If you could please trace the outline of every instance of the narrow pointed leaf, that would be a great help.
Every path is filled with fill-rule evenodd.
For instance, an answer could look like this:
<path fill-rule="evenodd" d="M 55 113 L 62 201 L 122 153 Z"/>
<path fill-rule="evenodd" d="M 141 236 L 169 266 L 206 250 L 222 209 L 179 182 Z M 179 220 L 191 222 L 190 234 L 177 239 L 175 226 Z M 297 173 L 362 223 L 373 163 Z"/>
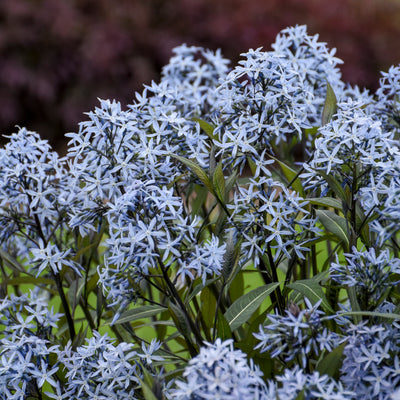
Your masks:
<path fill-rule="evenodd" d="M 23 266 L 11 255 L 5 251 L 1 250 L 0 251 L 0 258 L 4 260 L 7 264 L 10 267 L 14 270 L 18 272 L 20 272 L 27 273 L 27 272 Z"/>
<path fill-rule="evenodd" d="M 343 343 L 334 349 L 318 362 L 316 369 L 321 375 L 327 375 L 336 379 L 339 377 L 340 369 L 342 365 L 344 348 L 347 343 Z"/>
<path fill-rule="evenodd" d="M 177 337 L 176 340 L 182 339 L 184 347 L 187 347 L 192 354 L 196 351 L 193 345 L 191 337 L 191 331 L 190 324 L 185 315 L 183 311 L 176 305 L 170 300 L 168 307 L 171 316 L 179 333 L 184 337 L 182 338 Z"/>
<path fill-rule="evenodd" d="M 214 324 L 214 320 L 216 308 L 216 301 L 215 297 L 209 287 L 205 287 L 202 291 L 200 295 L 201 305 L 201 313 L 204 321 L 208 329 L 211 329 Z"/>
<path fill-rule="evenodd" d="M 231 329 L 228 322 L 225 317 L 221 312 L 218 312 L 217 325 L 217 329 L 218 337 L 224 340 L 232 338 L 232 334 Z"/>
<path fill-rule="evenodd" d="M 322 115 L 321 122 L 322 126 L 326 125 L 332 118 L 332 117 L 337 111 L 337 99 L 335 94 L 330 84 L 327 81 L 327 89 L 325 101 L 323 110 Z"/>
<path fill-rule="evenodd" d="M 350 311 L 346 312 L 338 313 L 338 315 L 351 316 L 366 316 L 384 318 L 382 319 L 400 320 L 400 314 L 392 313 L 388 313 L 369 311 Z"/>
<path fill-rule="evenodd" d="M 232 236 L 228 236 L 225 242 L 226 244 L 226 248 L 225 253 L 223 257 L 224 262 L 223 263 L 222 276 L 227 285 L 229 290 L 229 285 L 232 280 L 236 275 L 240 267 L 238 266 L 240 257 L 241 240 L 236 241 Z"/>
<path fill-rule="evenodd" d="M 345 243 L 347 250 L 349 246 L 349 239 L 347 231 L 347 227 L 346 220 L 342 217 L 329 210 L 316 210 L 316 214 L 319 220 L 328 232 L 334 235 L 337 239 Z"/>
<path fill-rule="evenodd" d="M 142 306 L 131 309 L 126 311 L 122 313 L 120 317 L 115 323 L 117 324 L 121 324 L 129 322 L 132 322 L 137 320 L 151 317 L 166 310 L 166 307 L 159 306 L 153 305 L 145 305 L 147 306 Z"/>
<path fill-rule="evenodd" d="M 226 319 L 227 320 L 232 331 L 237 329 L 250 319 L 253 314 L 262 303 L 266 297 L 276 289 L 281 283 L 277 282 L 266 285 L 257 288 L 253 290 L 242 296 L 233 303 L 224 314 Z"/>
<path fill-rule="evenodd" d="M 225 202 L 225 180 L 222 168 L 222 162 L 219 162 L 216 168 L 215 169 L 213 176 L 213 183 L 215 195 L 219 198 L 221 202 Z"/>
<path fill-rule="evenodd" d="M 215 127 L 207 122 L 201 119 L 197 118 L 193 118 L 193 121 L 198 122 L 202 130 L 206 133 L 208 137 L 212 140 L 218 139 L 217 135 L 214 135 L 214 133 Z"/>
<path fill-rule="evenodd" d="M 238 177 L 238 173 L 235 171 L 234 171 L 231 176 L 229 176 L 226 180 L 226 190 L 225 188 L 226 193 L 230 193 L 228 192 L 231 191 L 234 186 L 236 182 Z"/>
<path fill-rule="evenodd" d="M 274 157 L 270 157 L 277 162 L 280 166 L 282 170 L 283 173 L 290 184 L 291 187 L 300 195 L 304 197 L 304 189 L 301 182 L 299 178 L 299 173 L 289 166 L 283 162 Z"/>
<path fill-rule="evenodd" d="M 55 285 L 55 284 L 54 280 L 47 278 L 40 277 L 20 276 L 21 277 L 12 278 L 7 280 L 6 283 L 9 285 L 31 284 L 36 285 L 34 286 L 45 285 Z"/>
<path fill-rule="evenodd" d="M 142 392 L 144 397 L 144 400 L 157 400 L 157 398 L 153 392 L 150 386 L 145 382 L 139 379 L 139 381 L 141 385 Z"/>
<path fill-rule="evenodd" d="M 209 193 L 207 188 L 202 186 L 197 186 L 198 191 L 197 189 L 196 192 L 195 190 L 196 196 L 194 199 L 191 203 L 191 212 L 193 216 L 199 214 L 202 207 L 205 203 L 207 199 L 208 193 Z"/>
<path fill-rule="evenodd" d="M 295 290 L 299 292 L 310 300 L 312 304 L 316 303 L 320 300 L 322 300 L 321 305 L 324 309 L 326 311 L 333 313 L 334 311 L 328 302 L 322 288 L 318 282 L 319 281 L 312 279 L 299 280 L 287 285 L 291 289 Z"/>
<path fill-rule="evenodd" d="M 188 305 L 193 299 L 195 297 L 206 287 L 217 281 L 217 280 L 221 278 L 217 277 L 205 281 L 204 286 L 202 282 L 195 286 L 192 292 L 190 293 L 185 301 L 185 304 Z"/>
<path fill-rule="evenodd" d="M 339 199 L 343 201 L 341 202 L 348 203 L 348 198 L 344 190 L 341 185 L 333 176 L 328 174 L 324 171 L 320 170 L 315 170 L 317 174 L 321 175 L 327 183 L 329 187 L 339 198 Z"/>
<path fill-rule="evenodd" d="M 213 186 L 207 174 L 199 165 L 192 161 L 183 157 L 174 154 L 170 154 L 170 156 L 178 160 L 184 164 L 191 169 L 194 174 L 198 177 L 209 190 L 211 192 L 213 192 Z"/>
<path fill-rule="evenodd" d="M 321 198 L 307 198 L 307 201 L 313 205 L 325 207 L 330 207 L 334 208 L 338 210 L 342 210 L 342 203 L 340 200 L 330 197 L 325 197 Z"/>

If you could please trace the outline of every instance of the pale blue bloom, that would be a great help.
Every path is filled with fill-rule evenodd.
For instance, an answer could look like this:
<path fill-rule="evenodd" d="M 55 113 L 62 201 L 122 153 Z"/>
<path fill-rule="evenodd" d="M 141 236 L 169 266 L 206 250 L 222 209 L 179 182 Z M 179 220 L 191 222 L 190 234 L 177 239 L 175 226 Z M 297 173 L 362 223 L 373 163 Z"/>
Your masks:
<path fill-rule="evenodd" d="M 368 250 L 360 251 L 353 247 L 351 254 L 345 254 L 346 259 L 346 263 L 340 263 L 338 260 L 330 266 L 330 272 L 331 278 L 344 286 L 355 287 L 359 302 L 365 310 L 374 310 L 384 298 L 384 294 L 398 283 L 396 277 L 400 272 L 400 259 L 392 257 L 388 249 L 383 250 L 377 253 L 373 247 Z"/>
<path fill-rule="evenodd" d="M 257 400 L 266 400 L 266 388 L 265 384 L 261 378 L 262 374 L 258 367 L 252 363 L 248 364 L 245 354 L 240 350 L 234 350 L 232 340 L 221 341 L 221 339 L 217 339 L 214 343 L 205 343 L 205 346 L 200 349 L 200 353 L 195 358 L 191 359 L 183 374 L 183 380 L 178 378 L 175 382 L 177 388 L 170 390 L 169 395 L 171 399 L 185 400 L 196 399 Z"/>

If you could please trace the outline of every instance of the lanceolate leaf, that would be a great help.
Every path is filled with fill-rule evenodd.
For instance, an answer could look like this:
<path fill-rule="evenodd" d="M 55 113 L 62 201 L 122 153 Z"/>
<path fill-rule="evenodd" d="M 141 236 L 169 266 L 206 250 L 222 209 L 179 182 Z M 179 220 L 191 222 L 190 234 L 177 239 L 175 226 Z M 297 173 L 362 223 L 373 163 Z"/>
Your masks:
<path fill-rule="evenodd" d="M 234 186 L 236 182 L 238 177 L 238 173 L 235 171 L 226 179 L 226 193 L 228 193 Z"/>
<path fill-rule="evenodd" d="M 9 267 L 18 272 L 21 272 L 26 273 L 26 271 L 24 267 L 12 256 L 6 252 L 2 250 L 0 250 L 0 258 L 6 262 Z"/>
<path fill-rule="evenodd" d="M 18 277 L 9 279 L 5 282 L 9 285 L 31 284 L 36 285 L 34 286 L 47 285 L 55 285 L 55 284 L 54 280 L 48 278 L 38 277 L 22 276 L 24 277 Z M 53 292 L 56 293 L 58 292 Z"/>
<path fill-rule="evenodd" d="M 144 399 L 145 400 L 157 400 L 157 398 L 154 394 L 152 390 L 149 385 L 145 382 L 139 379 L 140 385 L 143 393 Z"/>
<path fill-rule="evenodd" d="M 216 308 L 216 300 L 214 295 L 209 287 L 205 287 L 202 291 L 200 295 L 201 307 L 201 313 L 204 321 L 206 325 L 210 330 L 214 323 L 215 312 Z"/>
<path fill-rule="evenodd" d="M 222 168 L 222 164 L 220 161 L 215 169 L 213 176 L 213 183 L 215 195 L 219 198 L 221 202 L 225 202 L 225 180 Z"/>
<path fill-rule="evenodd" d="M 266 285 L 257 288 L 253 290 L 242 296 L 233 303 L 224 314 L 226 319 L 227 320 L 232 331 L 238 328 L 250 319 L 253 314 L 261 304 L 267 296 L 271 293 L 281 284 L 277 282 Z"/>
<path fill-rule="evenodd" d="M 312 279 L 299 280 L 287 285 L 291 289 L 295 290 L 299 292 L 310 300 L 312 304 L 316 303 L 320 300 L 322 300 L 321 305 L 326 311 L 333 313 L 335 311 L 331 307 L 326 298 L 322 288 L 319 284 L 317 280 L 310 278 Z"/>
<path fill-rule="evenodd" d="M 215 127 L 203 120 L 198 118 L 193 118 L 193 121 L 198 122 L 201 128 L 207 135 L 211 140 L 217 139 L 217 136 L 215 135 L 214 134 Z"/>
<path fill-rule="evenodd" d="M 196 350 L 192 342 L 191 335 L 191 331 L 189 322 L 181 309 L 170 300 L 168 307 L 171 316 L 174 322 L 177 329 L 183 337 L 185 339 L 186 345 L 192 356 L 196 355 Z M 176 340 L 180 339 L 178 336 Z"/>
<path fill-rule="evenodd" d="M 345 347 L 347 343 L 343 343 L 334 349 L 318 362 L 316 369 L 321 375 L 327 375 L 337 379 L 342 365 L 344 347 Z"/>
<path fill-rule="evenodd" d="M 231 338 L 232 336 L 231 330 L 229 325 L 224 315 L 220 312 L 218 312 L 217 325 L 217 329 L 218 337 L 224 340 Z"/>
<path fill-rule="evenodd" d="M 146 318 L 151 317 L 166 310 L 166 307 L 164 307 L 153 305 L 147 305 L 145 306 L 137 307 L 126 311 L 122 313 L 120 317 L 116 322 L 116 324 L 120 324 Z"/>
<path fill-rule="evenodd" d="M 298 172 L 293 169 L 289 166 L 283 162 L 274 157 L 270 157 L 275 160 L 280 166 L 286 178 L 290 184 L 291 187 L 300 195 L 304 197 L 304 189 L 298 176 Z"/>
<path fill-rule="evenodd" d="M 329 210 L 316 210 L 316 214 L 319 220 L 328 232 L 332 234 L 337 237 L 339 241 L 345 243 L 347 250 L 349 246 L 349 239 L 347 229 L 346 220 L 342 217 Z"/>
<path fill-rule="evenodd" d="M 339 200 L 334 198 L 328 197 L 324 197 L 322 198 L 307 198 L 307 201 L 313 205 L 326 207 L 330 207 L 334 208 L 338 210 L 342 210 L 342 202 Z"/>
<path fill-rule="evenodd" d="M 211 192 L 213 192 L 213 186 L 207 174 L 199 165 L 192 161 L 183 157 L 174 154 L 170 154 L 171 157 L 175 158 L 190 168 L 194 174 L 198 177 L 209 190 Z"/>
<path fill-rule="evenodd" d="M 186 304 L 189 304 L 193 299 L 196 296 L 206 287 L 217 281 L 219 278 L 220 277 L 216 277 L 206 281 L 204 285 L 200 282 L 199 284 L 195 286 L 192 292 L 190 293 L 185 301 Z"/>
<path fill-rule="evenodd" d="M 196 195 L 194 199 L 191 203 L 191 212 L 193 216 L 198 215 L 202 207 L 205 203 L 207 199 L 208 193 L 209 193 L 207 188 L 203 186 L 198 186 L 197 184 L 197 187 L 195 191 Z"/>
<path fill-rule="evenodd" d="M 338 315 L 351 316 L 365 316 L 376 317 L 386 319 L 396 320 L 400 320 L 400 314 L 392 313 L 375 312 L 371 311 L 350 311 L 348 312 L 338 313 Z"/>
<path fill-rule="evenodd" d="M 236 241 L 231 234 L 226 240 L 226 248 L 225 253 L 223 259 L 224 260 L 223 264 L 222 275 L 224 279 L 228 286 L 233 278 L 235 277 L 237 273 L 240 268 L 237 268 L 239 263 L 240 255 L 241 244 L 241 240 Z"/>
<path fill-rule="evenodd" d="M 335 94 L 330 84 L 327 81 L 327 89 L 325 101 L 321 120 L 322 126 L 326 124 L 331 120 L 333 115 L 337 112 L 337 99 Z"/>
<path fill-rule="evenodd" d="M 331 175 L 327 174 L 325 171 L 319 170 L 315 170 L 317 174 L 321 175 L 325 180 L 327 183 L 329 187 L 343 202 L 347 203 L 348 199 L 346 194 L 340 183 Z"/>

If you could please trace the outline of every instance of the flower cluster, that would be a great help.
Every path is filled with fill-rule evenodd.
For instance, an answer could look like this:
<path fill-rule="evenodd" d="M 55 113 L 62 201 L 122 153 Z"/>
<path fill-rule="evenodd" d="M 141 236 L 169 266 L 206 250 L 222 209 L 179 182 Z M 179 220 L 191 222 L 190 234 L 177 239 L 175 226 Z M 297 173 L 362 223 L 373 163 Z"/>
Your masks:
<path fill-rule="evenodd" d="M 354 391 L 357 395 L 357 399 L 395 399 L 398 397 L 391 397 L 400 382 L 399 353 L 400 338 L 399 327 L 398 323 L 367 326 L 365 322 L 358 325 L 353 325 L 348 328 L 346 345 L 343 352 L 344 356 L 341 372 L 341 382 L 350 390 Z"/>
<path fill-rule="evenodd" d="M 84 399 L 91 399 L 95 398 L 104 399 L 130 399 L 135 398 L 135 390 L 139 385 L 139 380 L 141 376 L 140 366 L 138 365 L 139 357 L 132 344 L 123 342 L 115 346 L 107 335 L 102 336 L 93 331 L 94 336 L 87 340 L 87 344 L 80 346 L 74 350 L 70 342 L 58 355 L 59 359 L 65 370 L 65 377 L 67 381 L 64 391 L 75 398 Z"/>
<path fill-rule="evenodd" d="M 344 265 L 338 262 L 332 264 L 330 268 L 331 278 L 343 286 L 355 287 L 359 301 L 363 305 L 363 309 L 375 309 L 397 283 L 395 276 L 400 274 L 400 258 L 391 258 L 388 248 L 377 255 L 373 247 L 368 251 L 359 251 L 354 247 L 351 254 L 345 254 L 346 258 L 346 264 Z"/>
<path fill-rule="evenodd" d="M 314 352 L 317 357 L 321 352 L 326 351 L 330 352 L 333 348 L 337 347 L 340 342 L 339 336 L 327 330 L 321 320 L 321 316 L 325 313 L 318 309 L 319 303 L 314 306 L 306 299 L 307 307 L 303 310 L 293 303 L 286 312 L 286 315 L 276 315 L 268 314 L 267 319 L 268 323 L 260 327 L 260 332 L 254 335 L 259 342 L 255 348 L 263 352 L 269 351 L 272 358 L 278 357 L 286 363 L 290 364 L 293 360 L 300 362 L 300 366 L 304 369 L 309 368 L 308 364 L 311 358 L 310 353 Z"/>
<path fill-rule="evenodd" d="M 362 103 L 349 100 L 339 104 L 337 114 L 330 122 L 319 129 L 319 135 L 314 144 L 315 148 L 310 161 L 304 164 L 304 168 L 307 172 L 301 175 L 308 187 L 313 189 L 320 188 L 322 196 L 328 194 L 328 187 L 325 175 L 334 176 L 342 187 L 347 187 L 355 193 L 368 186 L 370 177 L 375 175 L 375 172 L 379 165 L 390 160 L 395 150 L 393 138 L 393 133 L 382 129 L 381 122 L 376 120 L 364 111 Z"/>
<path fill-rule="evenodd" d="M 254 400 L 281 399 L 295 400 L 301 395 L 308 399 L 348 400 L 354 397 L 354 392 L 344 389 L 342 385 L 327 375 L 321 375 L 317 372 L 308 374 L 298 367 L 291 369 L 286 369 L 283 375 L 277 376 L 275 381 L 270 380 L 266 383 L 261 379 L 262 374 L 250 359 L 250 366 L 243 352 L 239 350 L 234 350 L 230 339 L 222 342 L 218 338 L 215 343 L 207 343 L 198 356 L 190 361 L 183 374 L 184 380 L 176 380 L 177 388 L 169 391 L 169 398 L 182 400 L 215 398 L 216 399 L 250 399 Z"/>
<path fill-rule="evenodd" d="M 395 130 L 398 134 L 400 127 L 400 106 L 399 99 L 400 77 L 400 66 L 391 66 L 388 72 L 382 72 L 382 77 L 380 81 L 380 86 L 376 92 L 377 98 L 377 107 L 381 113 L 386 129 L 391 130 Z"/>
<path fill-rule="evenodd" d="M 258 180 L 250 179 L 249 185 L 240 187 L 234 194 L 233 202 L 227 206 L 232 212 L 231 217 L 235 222 L 236 233 L 243 237 L 242 252 L 247 255 L 246 259 L 254 259 L 254 265 L 258 266 L 263 255 L 274 252 L 273 259 L 278 265 L 283 256 L 289 258 L 296 256 L 304 260 L 304 253 L 308 251 L 307 244 L 312 238 L 312 234 L 317 234 L 319 230 L 315 225 L 316 220 L 310 216 L 307 207 L 307 201 L 301 198 L 297 193 L 290 191 L 281 183 L 270 178 L 259 178 Z"/>
<path fill-rule="evenodd" d="M 135 350 L 133 344 L 122 342 L 115 346 L 109 337 L 93 330 L 93 337 L 87 340 L 87 344 L 76 347 L 70 342 L 62 349 L 57 345 L 51 345 L 62 315 L 49 310 L 47 300 L 38 296 L 38 290 L 19 297 L 13 296 L 8 299 L 3 299 L 0 304 L 1 318 L 0 323 L 5 326 L 2 332 L 4 336 L 0 341 L 0 388 L 3 398 L 21 400 L 27 397 L 37 398 L 43 387 L 52 388 L 53 392 L 46 392 L 49 398 L 60 399 L 70 398 L 91 399 L 135 399 L 135 391 L 143 374 L 143 366 L 150 367 L 153 361 L 159 361 L 164 358 L 154 354 L 160 347 L 158 343 L 152 342 L 150 346 L 143 345 L 141 350 Z"/>
<path fill-rule="evenodd" d="M 265 393 L 266 389 L 265 383 L 262 379 L 262 372 L 252 362 L 248 365 L 245 353 L 239 350 L 234 350 L 232 340 L 227 340 L 223 342 L 218 338 L 215 343 L 206 343 L 198 355 L 190 361 L 183 374 L 184 380 L 177 380 L 176 384 L 178 388 L 171 390 L 170 397 L 174 399 L 182 400 L 215 398 L 216 399 L 228 399 L 259 400 L 267 398 Z"/>
<path fill-rule="evenodd" d="M 286 369 L 283 375 L 277 376 L 275 381 L 269 381 L 269 384 L 266 399 L 274 399 L 278 400 L 283 399 L 293 400 L 297 399 L 301 396 L 306 399 L 346 400 L 354 398 L 355 392 L 345 389 L 341 383 L 338 383 L 332 378 L 327 375 L 321 375 L 317 372 L 310 374 L 305 373 L 302 369 L 296 367 L 292 369 Z"/>
<path fill-rule="evenodd" d="M 39 134 L 20 128 L 18 132 L 9 136 L 9 141 L 0 151 L 1 170 L 0 175 L 0 240 L 2 248 L 18 256 L 22 255 L 26 256 L 29 248 L 37 247 L 37 241 L 41 239 L 47 242 L 51 238 L 54 231 L 65 225 L 67 215 L 68 177 L 63 159 L 60 159 L 56 153 L 52 151 L 47 141 L 40 139 Z"/>

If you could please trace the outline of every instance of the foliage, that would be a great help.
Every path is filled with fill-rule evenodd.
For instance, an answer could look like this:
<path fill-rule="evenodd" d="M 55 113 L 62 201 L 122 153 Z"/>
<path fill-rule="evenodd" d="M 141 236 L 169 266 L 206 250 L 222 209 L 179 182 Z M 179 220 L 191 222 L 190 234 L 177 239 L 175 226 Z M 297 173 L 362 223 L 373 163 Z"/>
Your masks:
<path fill-rule="evenodd" d="M 221 53 L 184 45 L 176 48 L 168 65 L 164 66 L 160 83 L 149 84 L 124 111 L 117 101 L 104 100 L 69 137 L 68 155 L 60 158 L 37 134 L 21 127 L 0 151 L 0 193 L 1 286 L 0 399 L 299 399 L 396 399 L 400 390 L 399 236 L 400 216 L 399 84 L 400 68 L 394 67 L 382 75 L 380 89 L 374 94 L 343 84 L 334 51 L 308 34 L 305 25 L 282 30 L 269 52 L 258 49 L 242 54 L 243 59 L 231 71 Z"/>

